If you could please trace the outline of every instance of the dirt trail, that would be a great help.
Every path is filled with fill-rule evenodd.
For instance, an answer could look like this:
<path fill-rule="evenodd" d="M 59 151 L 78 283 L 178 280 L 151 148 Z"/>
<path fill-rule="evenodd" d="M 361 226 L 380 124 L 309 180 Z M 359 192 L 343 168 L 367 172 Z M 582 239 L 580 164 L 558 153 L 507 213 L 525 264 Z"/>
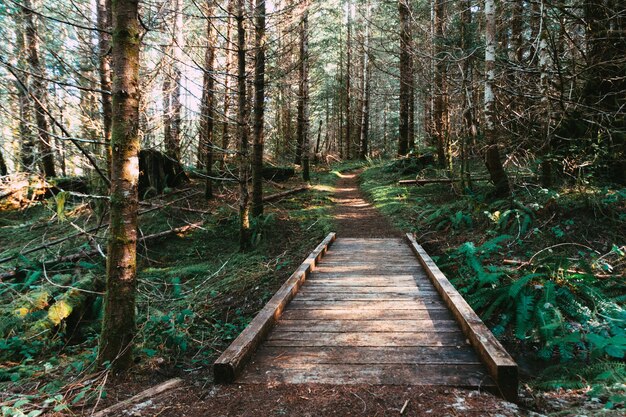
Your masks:
<path fill-rule="evenodd" d="M 351 171 L 353 172 L 339 174 L 340 178 L 336 185 L 336 190 L 332 199 L 336 205 L 333 213 L 335 228 L 337 233 L 337 237 L 362 238 L 383 238 L 400 237 L 400 232 L 395 229 L 383 216 L 378 210 L 365 200 L 363 195 L 359 188 L 358 181 L 358 176 L 361 171 Z"/>

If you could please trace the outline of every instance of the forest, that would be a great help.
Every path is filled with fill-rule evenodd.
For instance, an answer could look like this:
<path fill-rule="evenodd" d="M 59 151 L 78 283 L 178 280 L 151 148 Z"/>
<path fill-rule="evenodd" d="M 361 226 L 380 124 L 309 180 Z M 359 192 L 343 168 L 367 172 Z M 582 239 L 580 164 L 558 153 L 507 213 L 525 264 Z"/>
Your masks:
<path fill-rule="evenodd" d="M 618 0 L 4 0 L 0 1 L 0 408 L 2 416 L 143 415 L 317 415 L 624 415 L 626 401 L 626 4 Z M 319 242 L 331 232 L 351 238 L 415 237 L 519 366 L 519 400 L 513 404 L 483 390 L 433 386 L 298 384 L 214 384 L 212 365 L 261 310 Z M 146 389 L 173 386 L 132 402 L 123 402 Z"/>

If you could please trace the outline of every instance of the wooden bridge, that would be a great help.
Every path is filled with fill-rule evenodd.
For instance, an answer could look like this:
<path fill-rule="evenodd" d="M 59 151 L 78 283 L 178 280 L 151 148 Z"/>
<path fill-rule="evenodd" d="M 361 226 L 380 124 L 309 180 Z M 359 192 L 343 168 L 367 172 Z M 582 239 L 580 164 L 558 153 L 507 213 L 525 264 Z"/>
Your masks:
<path fill-rule="evenodd" d="M 223 353 L 214 365 L 215 382 L 262 383 L 390 384 L 397 385 L 436 385 L 489 388 L 497 390 L 506 399 L 517 400 L 517 365 L 413 237 L 407 233 L 406 239 L 372 239 L 336 238 L 332 232 L 311 254 L 239 336 Z"/>

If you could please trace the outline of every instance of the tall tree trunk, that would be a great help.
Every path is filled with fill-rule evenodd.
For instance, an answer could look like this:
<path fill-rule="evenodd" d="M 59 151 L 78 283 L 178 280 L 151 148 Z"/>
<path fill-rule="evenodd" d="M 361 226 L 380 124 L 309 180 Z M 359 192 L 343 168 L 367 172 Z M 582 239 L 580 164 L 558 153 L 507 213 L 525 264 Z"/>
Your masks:
<path fill-rule="evenodd" d="M 399 132 L 398 155 L 403 156 L 408 154 L 409 150 L 409 116 L 412 81 L 410 52 L 411 38 L 410 6 L 407 0 L 399 0 L 398 5 L 400 25 L 400 93 L 399 104 L 400 108 L 399 113 Z"/>
<path fill-rule="evenodd" d="M 473 55 L 471 50 L 474 38 L 472 30 L 472 23 L 471 0 L 464 0 L 461 4 L 461 37 L 463 56 L 464 54 L 462 86 L 463 102 L 462 106 L 464 126 L 461 144 L 461 174 L 462 184 L 467 187 L 471 187 L 471 179 L 469 163 L 469 147 L 470 143 L 475 143 L 476 137 L 478 132 L 473 98 L 474 94 L 473 75 Z"/>
<path fill-rule="evenodd" d="M 111 155 L 111 148 L 110 144 L 111 140 L 112 109 L 111 86 L 112 81 L 111 76 L 111 58 L 110 54 L 111 42 L 111 26 L 112 22 L 111 9 L 111 0 L 97 0 L 97 25 L 99 29 L 98 36 L 98 48 L 99 68 L 102 110 L 103 134 L 107 164 L 107 172 L 110 177 Z"/>
<path fill-rule="evenodd" d="M 300 38 L 300 64 L 299 73 L 300 77 L 299 90 L 298 113 L 299 118 L 298 123 L 298 142 L 301 143 L 303 178 L 304 182 L 310 180 L 309 164 L 310 158 L 309 129 L 309 89 L 308 48 L 308 4 L 305 4 L 301 23 Z"/>
<path fill-rule="evenodd" d="M 230 121 L 229 116 L 231 92 L 230 81 L 232 77 L 233 67 L 234 44 L 232 35 L 234 7 L 234 0 L 229 0 L 227 12 L 228 13 L 226 39 L 226 56 L 224 84 L 223 118 L 221 139 L 222 154 L 220 160 L 220 168 L 223 172 L 225 165 L 230 140 L 229 127 Z"/>
<path fill-rule="evenodd" d="M 434 0 L 435 4 L 434 27 L 434 34 L 433 41 L 435 45 L 435 66 L 434 118 L 434 133 L 436 137 L 438 161 L 440 167 L 446 167 L 449 151 L 448 146 L 449 136 L 448 119 L 449 121 L 447 84 L 447 65 L 446 52 L 444 49 L 444 28 L 446 15 L 445 4 L 443 0 Z"/>
<path fill-rule="evenodd" d="M 215 81 L 215 70 L 214 66 L 215 58 L 215 39 L 212 22 L 215 5 L 214 0 L 207 0 L 206 14 L 207 26 L 207 44 L 205 54 L 205 64 L 203 80 L 203 92 L 202 96 L 199 138 L 199 148 L 200 148 L 198 165 L 206 167 L 207 175 L 205 183 L 205 197 L 209 199 L 213 198 L 213 182 L 211 177 L 213 176 L 214 139 L 215 97 L 214 91 Z"/>
<path fill-rule="evenodd" d="M 112 87 L 112 135 L 111 140 L 112 150 L 110 216 L 107 268 L 107 287 L 104 304 L 104 313 L 98 358 L 99 365 L 109 362 L 113 370 L 122 371 L 128 369 L 132 364 L 132 346 L 135 333 L 136 259 L 138 191 L 138 178 L 139 172 L 138 155 L 140 144 L 138 132 L 139 116 L 139 74 L 140 28 L 138 12 L 138 0 L 115 0 L 113 5 L 112 69 L 115 75 Z"/>
<path fill-rule="evenodd" d="M 366 7 L 365 32 L 363 46 L 363 86 L 362 90 L 363 97 L 361 110 L 360 143 L 359 158 L 364 159 L 368 156 L 369 126 L 370 89 L 370 66 L 369 55 L 370 35 L 371 7 L 368 0 Z"/>
<path fill-rule="evenodd" d="M 549 70 L 550 58 L 548 49 L 547 14 L 545 7 L 542 7 L 541 20 L 541 28 L 538 53 L 539 57 L 540 82 L 541 102 L 541 134 L 543 138 L 542 150 L 541 173 L 541 180 L 543 187 L 549 188 L 553 185 L 553 181 L 551 155 L 551 125 L 552 111 L 549 94 Z"/>
<path fill-rule="evenodd" d="M 266 44 L 265 35 L 266 13 L 266 0 L 256 0 L 255 15 L 255 65 L 254 70 L 255 76 L 254 83 L 255 89 L 254 110 L 253 153 L 252 176 L 252 216 L 257 217 L 263 215 L 263 179 L 262 175 L 263 165 L 264 139 L 264 129 L 265 85 L 265 54 Z"/>
<path fill-rule="evenodd" d="M 346 132 L 344 140 L 345 140 L 345 158 L 350 160 L 351 156 L 352 129 L 351 98 L 351 76 L 352 56 L 351 51 L 352 47 L 351 43 L 352 33 L 352 7 L 351 0 L 348 0 L 347 5 L 347 27 L 346 50 L 346 71 L 345 78 L 346 76 L 345 99 L 345 114 Z"/>
<path fill-rule="evenodd" d="M 239 139 L 239 171 L 238 175 L 239 189 L 239 211 L 240 241 L 240 250 L 244 251 L 249 248 L 250 244 L 249 201 L 248 183 L 249 173 L 249 165 L 248 156 L 249 150 L 247 121 L 248 122 L 246 90 L 246 48 L 245 19 L 245 0 L 237 0 L 237 12 L 236 16 L 237 26 L 237 58 L 238 70 L 237 74 L 238 96 L 238 107 L 237 132 Z"/>
<path fill-rule="evenodd" d="M 55 171 L 54 156 L 49 133 L 49 125 L 46 114 L 45 106 L 47 105 L 47 90 L 44 66 L 41 64 L 39 56 L 39 39 L 33 16 L 31 0 L 24 0 L 23 15 L 25 27 L 28 56 L 28 61 L 30 70 L 34 75 L 31 79 L 30 87 L 34 100 L 35 117 L 38 131 L 38 145 L 42 167 L 42 172 L 48 177 L 53 177 L 56 175 Z"/>
<path fill-rule="evenodd" d="M 20 148 L 19 158 L 21 170 L 27 172 L 35 172 L 35 158 L 34 151 L 35 145 L 32 132 L 30 126 L 32 115 L 28 92 L 24 87 L 30 85 L 30 77 L 28 73 L 24 73 L 22 76 L 23 85 L 16 80 L 15 84 L 17 92 L 17 96 L 19 116 L 19 124 Z M 15 34 L 16 42 L 15 46 L 16 64 L 18 67 L 27 68 L 28 64 L 26 47 L 27 43 L 23 9 L 20 9 L 15 15 Z"/>
<path fill-rule="evenodd" d="M 181 113 L 182 107 L 180 99 L 181 91 L 181 72 L 180 68 L 182 59 L 182 51 L 184 39 L 183 34 L 183 0 L 173 0 L 174 12 L 172 24 L 172 34 L 171 45 L 166 49 L 165 56 L 163 87 L 164 127 L 164 140 L 166 152 L 168 156 L 178 161 L 181 159 L 180 137 L 181 129 Z"/>
<path fill-rule="evenodd" d="M 510 194 L 510 188 L 507 176 L 504 170 L 500 156 L 498 142 L 496 135 L 495 116 L 495 94 L 494 90 L 495 78 L 496 34 L 496 25 L 495 4 L 494 0 L 484 0 L 485 26 L 485 38 L 486 42 L 485 53 L 485 69 L 486 75 L 484 89 L 484 113 L 485 123 L 484 134 L 487 146 L 485 158 L 486 167 L 495 186 L 494 195 L 499 196 L 505 196 Z"/>

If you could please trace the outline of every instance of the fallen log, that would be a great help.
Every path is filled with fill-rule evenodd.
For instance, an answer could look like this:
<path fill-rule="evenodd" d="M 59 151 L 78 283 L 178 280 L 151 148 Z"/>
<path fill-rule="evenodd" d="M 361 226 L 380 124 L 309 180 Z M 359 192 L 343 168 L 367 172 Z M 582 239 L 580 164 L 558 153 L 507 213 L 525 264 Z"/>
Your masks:
<path fill-rule="evenodd" d="M 179 387 L 184 382 L 179 378 L 174 378 L 143 391 L 136 395 L 128 399 L 124 400 L 105 409 L 92 414 L 92 417 L 104 417 L 111 414 L 122 415 L 122 411 L 129 406 L 154 397 L 167 391 Z"/>
<path fill-rule="evenodd" d="M 401 185 L 416 185 L 421 186 L 429 184 L 440 183 L 451 183 L 461 181 L 460 179 L 440 178 L 436 178 L 432 179 L 425 179 L 405 180 L 401 180 L 397 182 Z M 471 181 L 488 181 L 491 179 L 486 177 L 482 178 L 471 178 L 470 182 Z"/>
<path fill-rule="evenodd" d="M 307 186 L 304 186 L 293 189 L 278 193 L 270 195 L 267 196 L 263 198 L 263 202 L 267 202 L 276 200 L 292 194 L 298 193 L 306 190 L 310 189 L 310 185 L 305 185 Z"/>

